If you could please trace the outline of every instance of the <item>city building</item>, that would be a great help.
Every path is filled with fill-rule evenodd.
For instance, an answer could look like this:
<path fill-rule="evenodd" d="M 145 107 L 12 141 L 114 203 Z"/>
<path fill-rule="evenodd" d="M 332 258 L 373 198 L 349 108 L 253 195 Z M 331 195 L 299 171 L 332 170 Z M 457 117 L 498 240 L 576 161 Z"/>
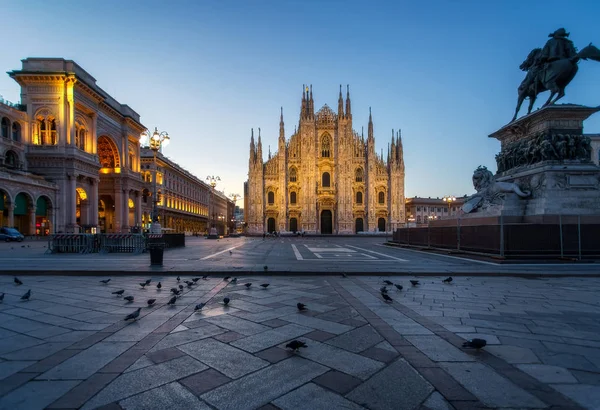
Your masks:
<path fill-rule="evenodd" d="M 140 175 L 139 136 L 145 128 L 140 122 L 139 114 L 128 106 L 117 101 L 100 88 L 93 77 L 74 62 L 60 58 L 27 58 L 22 61 L 22 68 L 8 73 L 21 87 L 21 104 L 0 103 L 1 128 L 0 155 L 2 162 L 0 173 L 0 209 L 2 213 L 1 225 L 15 226 L 26 235 L 86 231 L 122 232 L 141 223 L 142 180 Z"/>
<path fill-rule="evenodd" d="M 591 142 L 591 147 L 592 149 L 591 154 L 592 160 L 596 165 L 600 165 L 600 134 L 586 134 L 586 136 L 590 138 Z"/>
<path fill-rule="evenodd" d="M 244 192 L 245 219 L 249 234 L 277 231 L 299 231 L 324 234 L 349 234 L 364 231 L 374 232 L 391 231 L 405 224 L 404 190 L 404 164 L 401 135 L 393 133 L 386 158 L 375 153 L 375 141 L 372 117 L 370 112 L 366 141 L 363 134 L 354 132 L 349 91 L 344 102 L 340 85 L 337 114 L 327 104 L 315 113 L 312 87 L 303 87 L 299 125 L 286 142 L 282 110 L 280 118 L 278 151 L 272 155 L 269 151 L 267 161 L 263 162 L 262 142 L 259 128 L 257 144 L 252 131 L 251 138 L 248 180 Z"/>
<path fill-rule="evenodd" d="M 409 224 L 420 225 L 426 224 L 431 220 L 447 218 L 454 218 L 462 214 L 461 208 L 467 197 L 466 195 L 462 197 L 455 197 L 453 201 L 445 201 L 444 198 L 425 198 L 417 197 L 407 198 L 405 206 L 406 210 L 407 221 Z"/>

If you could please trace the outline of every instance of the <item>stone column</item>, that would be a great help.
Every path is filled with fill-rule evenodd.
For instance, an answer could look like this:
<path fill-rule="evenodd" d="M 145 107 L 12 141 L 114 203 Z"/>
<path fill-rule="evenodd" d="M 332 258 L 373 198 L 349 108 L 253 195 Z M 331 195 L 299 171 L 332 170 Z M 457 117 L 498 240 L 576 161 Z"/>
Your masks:
<path fill-rule="evenodd" d="M 141 218 L 142 200 L 142 196 L 140 191 L 135 191 L 135 219 L 134 224 L 139 227 L 142 225 Z"/>
<path fill-rule="evenodd" d="M 13 204 L 8 204 L 7 207 L 8 212 L 7 219 L 7 226 L 12 228 L 13 226 L 14 228 L 14 213 L 15 205 Z"/>
<path fill-rule="evenodd" d="M 123 200 L 122 208 L 121 221 L 122 219 L 121 228 L 121 232 L 125 233 L 129 232 L 129 190 L 125 188 L 122 192 L 122 202 Z"/>
<path fill-rule="evenodd" d="M 122 190 L 119 186 L 115 191 L 115 198 L 114 203 L 115 207 L 114 212 L 114 217 L 113 232 L 120 233 L 121 231 L 122 220 L 123 212 L 123 199 Z"/>
<path fill-rule="evenodd" d="M 89 186 L 90 187 L 89 191 L 89 219 L 88 223 L 93 226 L 98 226 L 98 208 L 99 204 L 98 195 L 98 181 L 95 179 L 90 179 Z"/>
<path fill-rule="evenodd" d="M 32 235 L 36 235 L 36 205 L 29 207 L 29 234 Z"/>
<path fill-rule="evenodd" d="M 90 205 L 89 200 L 85 200 L 80 202 L 80 224 L 81 226 L 90 224 L 89 223 L 89 215 Z"/>
<path fill-rule="evenodd" d="M 66 230 L 71 233 L 77 233 L 76 228 L 76 206 L 77 198 L 76 185 L 77 179 L 75 175 L 71 174 L 72 175 L 68 175 L 68 181 L 67 186 L 68 192 L 66 192 L 67 209 L 66 222 Z"/>
<path fill-rule="evenodd" d="M 55 227 L 55 222 L 54 217 L 55 219 L 55 214 L 54 209 L 49 209 L 47 210 L 47 214 L 48 228 L 49 234 L 54 234 L 55 232 L 55 230 L 54 225 Z"/>

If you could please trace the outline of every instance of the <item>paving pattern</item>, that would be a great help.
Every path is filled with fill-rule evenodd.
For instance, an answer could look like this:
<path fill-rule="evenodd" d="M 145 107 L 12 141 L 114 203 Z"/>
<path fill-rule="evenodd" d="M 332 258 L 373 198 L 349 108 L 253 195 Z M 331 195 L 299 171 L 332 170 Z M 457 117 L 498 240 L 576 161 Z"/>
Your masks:
<path fill-rule="evenodd" d="M 179 285 L 174 276 L 147 276 L 113 276 L 106 286 L 98 277 L 64 276 L 22 276 L 23 285 L 15 285 L 11 276 L 0 276 L 0 292 L 6 293 L 0 305 L 0 409 L 154 409 L 177 408 L 222 409 L 463 409 L 486 408 L 517 409 L 600 408 L 600 278 L 560 278 L 534 279 L 491 277 L 455 277 L 451 284 L 443 284 L 440 277 L 311 276 L 307 277 L 240 277 L 237 285 L 216 277 L 185 286 L 174 305 L 168 305 L 172 287 Z M 393 303 L 385 303 L 379 294 L 383 278 L 404 285 L 404 290 L 388 287 Z M 461 348 L 463 340 L 475 337 L 485 338 L 489 344 L 481 352 Z M 284 347 L 291 339 L 303 340 L 309 346 L 294 353 Z M 124 322 L 124 316 L 141 307 L 139 320 Z M 135 297 L 133 303 L 111 293 L 120 289 Z M 30 288 L 33 294 L 28 302 L 19 298 Z M 300 313 L 295 306 L 300 301 L 309 309 Z M 195 304 L 207 302 L 201 312 L 194 312 Z M 144 289 L 138 284 L 152 278 L 151 284 Z M 418 286 L 411 286 L 408 279 L 420 279 Z M 157 301 L 151 308 L 145 302 L 152 297 Z M 232 300 L 227 307 L 222 302 L 225 295 Z M 258 285 L 269 282 L 267 290 Z"/>

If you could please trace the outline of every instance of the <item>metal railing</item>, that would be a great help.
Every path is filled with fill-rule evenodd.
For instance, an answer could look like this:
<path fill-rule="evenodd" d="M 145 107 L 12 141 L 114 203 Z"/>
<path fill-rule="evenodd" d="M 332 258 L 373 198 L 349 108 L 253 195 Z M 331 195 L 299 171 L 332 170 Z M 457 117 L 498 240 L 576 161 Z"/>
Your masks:
<path fill-rule="evenodd" d="M 533 217 L 489 217 L 475 223 L 467 219 L 445 220 L 422 227 L 409 227 L 397 229 L 394 233 L 392 241 L 397 244 L 418 247 L 489 255 L 502 258 L 565 258 L 581 260 L 600 256 L 600 216 L 572 215 L 544 215 Z"/>
<path fill-rule="evenodd" d="M 185 236 L 181 234 L 114 234 L 54 234 L 48 236 L 48 246 L 46 253 L 50 254 L 63 253 L 78 253 L 82 254 L 99 252 L 103 254 L 112 253 L 128 253 L 139 254 L 144 252 L 152 245 L 159 244 L 166 248 L 185 247 Z"/>

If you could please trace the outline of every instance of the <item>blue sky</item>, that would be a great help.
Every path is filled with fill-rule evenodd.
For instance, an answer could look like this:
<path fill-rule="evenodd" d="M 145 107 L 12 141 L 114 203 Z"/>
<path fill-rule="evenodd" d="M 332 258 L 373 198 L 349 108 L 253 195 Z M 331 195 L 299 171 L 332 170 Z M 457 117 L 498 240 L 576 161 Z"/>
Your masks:
<path fill-rule="evenodd" d="M 336 109 L 339 84 L 350 84 L 354 125 L 356 131 L 367 125 L 369 110 L 372 106 L 377 151 L 386 150 L 393 129 L 402 129 L 405 154 L 407 196 L 461 195 L 472 192 L 471 174 L 479 164 L 496 171 L 494 156 L 501 145 L 487 136 L 511 120 L 516 101 L 516 90 L 525 75 L 517 68 L 532 48 L 543 46 L 549 33 L 564 26 L 579 49 L 591 42 L 600 47 L 600 2 L 594 1 L 378 1 L 259 0 L 255 1 L 65 1 L 57 0 L 20 2 L 0 0 L 4 40 L 0 60 L 0 70 L 19 69 L 22 57 L 62 57 L 74 60 L 96 78 L 99 86 L 137 111 L 146 127 L 168 131 L 173 140 L 164 153 L 201 178 L 218 174 L 222 181 L 217 187 L 227 193 L 243 194 L 243 183 L 247 178 L 250 129 L 261 127 L 265 160 L 269 144 L 274 153 L 278 138 L 279 107 L 283 105 L 287 139 L 298 122 L 302 84 L 313 84 L 316 110 L 326 103 Z M 581 61 L 579 73 L 568 88 L 563 102 L 600 105 L 600 63 Z M 6 75 L 0 77 L 0 94 L 12 102 L 19 99 L 19 86 Z M 600 114 L 587 120 L 585 132 L 600 132 Z M 546 100 L 548 94 L 542 94 L 536 106 Z"/>

